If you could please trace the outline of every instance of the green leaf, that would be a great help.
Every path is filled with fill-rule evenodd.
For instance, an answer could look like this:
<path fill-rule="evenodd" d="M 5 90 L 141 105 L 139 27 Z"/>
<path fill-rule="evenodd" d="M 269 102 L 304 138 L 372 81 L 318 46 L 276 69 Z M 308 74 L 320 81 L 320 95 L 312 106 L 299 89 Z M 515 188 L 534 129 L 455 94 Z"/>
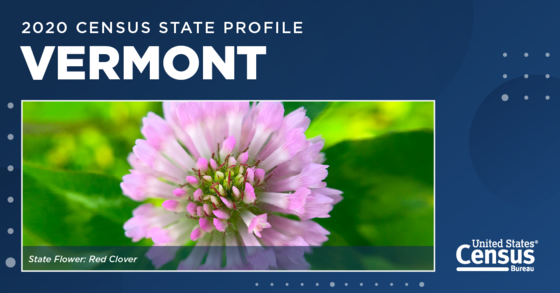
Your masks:
<path fill-rule="evenodd" d="M 328 102 L 283 102 L 285 111 L 285 115 L 303 106 L 306 110 L 306 116 L 307 116 L 313 121 L 329 104 Z"/>
<path fill-rule="evenodd" d="M 330 147 L 342 141 L 351 140 L 361 140 L 370 139 L 392 131 L 408 131 L 420 129 L 433 129 L 434 119 L 434 102 L 429 102 L 382 101 L 384 102 L 331 102 L 328 107 L 317 118 L 313 120 L 309 128 L 306 132 L 307 137 L 314 137 L 320 134 L 325 140 L 325 148 Z"/>
<path fill-rule="evenodd" d="M 432 131 L 415 131 L 413 132 L 394 133 L 367 140 L 342 142 L 326 150 L 326 154 L 329 173 L 327 179 L 328 187 L 342 190 L 344 199 L 334 207 L 330 218 L 316 220 L 331 232 L 330 240 L 324 245 L 381 246 L 433 246 L 434 222 L 433 214 L 434 138 Z"/>
<path fill-rule="evenodd" d="M 123 195 L 119 185 L 120 181 L 115 178 L 103 175 L 87 173 L 49 170 L 41 167 L 24 163 L 23 170 L 23 211 L 24 245 L 84 246 L 107 246 L 130 245 L 134 244 L 124 234 L 123 225 L 132 215 L 132 211 L 138 204 Z"/>

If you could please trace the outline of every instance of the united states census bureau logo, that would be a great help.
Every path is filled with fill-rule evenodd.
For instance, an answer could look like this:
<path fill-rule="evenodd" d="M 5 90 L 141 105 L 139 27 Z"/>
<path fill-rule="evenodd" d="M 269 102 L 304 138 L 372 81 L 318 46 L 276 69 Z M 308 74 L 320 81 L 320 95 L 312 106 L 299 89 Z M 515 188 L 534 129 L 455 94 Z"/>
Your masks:
<path fill-rule="evenodd" d="M 510 239 L 495 241 L 488 239 L 484 240 L 472 239 L 472 244 L 464 244 L 458 247 L 456 254 L 456 259 L 462 265 L 457 267 L 457 271 L 464 272 L 534 272 L 534 268 L 535 258 L 534 254 L 536 245 L 538 244 L 538 240 L 531 241 Z"/>

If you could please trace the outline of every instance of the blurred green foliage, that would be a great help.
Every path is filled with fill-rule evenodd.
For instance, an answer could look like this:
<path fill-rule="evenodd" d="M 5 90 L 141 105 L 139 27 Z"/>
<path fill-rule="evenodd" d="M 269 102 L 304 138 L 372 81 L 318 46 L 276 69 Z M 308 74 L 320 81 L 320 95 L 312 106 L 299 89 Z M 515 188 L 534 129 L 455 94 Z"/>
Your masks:
<path fill-rule="evenodd" d="M 344 199 L 334 207 L 330 218 L 315 220 L 331 232 L 330 239 L 325 245 L 340 246 L 434 246 L 433 145 L 434 104 L 430 102 L 285 102 L 286 114 L 300 107 L 305 107 L 312 122 L 306 133 L 307 137 L 322 136 L 326 139 L 325 153 L 329 167 L 328 186 L 344 191 Z M 162 104 L 157 102 L 23 102 L 24 212 L 24 245 L 133 245 L 125 236 L 122 226 L 138 204 L 123 196 L 119 186 L 122 176 L 128 173 L 129 166 L 126 159 L 137 139 L 142 137 L 140 132 L 141 120 L 150 110 L 162 116 Z M 371 258 L 362 260 L 365 267 L 391 268 L 394 264 L 384 259 Z M 145 240 L 138 245 L 151 245 L 151 241 Z"/>
<path fill-rule="evenodd" d="M 325 164 L 329 165 L 328 187 L 344 191 L 343 200 L 333 208 L 331 218 L 315 220 L 331 232 L 330 240 L 324 245 L 343 246 L 432 246 L 434 237 L 433 230 L 433 206 L 434 158 L 433 147 L 434 139 L 432 130 L 402 132 L 383 135 L 378 138 L 358 141 L 345 141 L 325 150 L 327 159 Z"/>
<path fill-rule="evenodd" d="M 325 139 L 325 148 L 346 140 L 357 140 L 370 138 L 393 131 L 403 131 L 419 129 L 433 129 L 434 106 L 434 102 L 331 102 L 325 110 L 315 119 L 305 134 L 309 137 L 320 135 Z"/>
<path fill-rule="evenodd" d="M 23 102 L 23 130 L 24 134 L 23 149 L 23 160 L 58 169 L 71 170 L 82 170 L 121 177 L 127 173 L 129 168 L 126 158 L 131 151 L 136 139 L 141 138 L 141 119 L 150 111 L 163 116 L 161 103 L 155 102 Z"/>
<path fill-rule="evenodd" d="M 27 163 L 24 163 L 24 188 L 23 219 L 24 224 L 23 245 L 89 246 L 109 246 L 132 245 L 131 240 L 124 235 L 122 225 L 130 218 L 132 211 L 138 204 L 123 195 L 119 186 L 120 180 L 112 176 L 74 171 L 56 171 Z"/>

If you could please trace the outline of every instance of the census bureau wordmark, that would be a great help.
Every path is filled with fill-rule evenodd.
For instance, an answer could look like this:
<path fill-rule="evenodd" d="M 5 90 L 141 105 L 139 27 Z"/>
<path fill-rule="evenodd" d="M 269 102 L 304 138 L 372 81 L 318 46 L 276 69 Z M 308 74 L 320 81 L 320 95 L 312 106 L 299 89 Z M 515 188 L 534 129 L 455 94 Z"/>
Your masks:
<path fill-rule="evenodd" d="M 500 239 L 499 241 L 472 239 L 472 247 L 477 249 L 470 251 L 471 245 L 467 244 L 460 245 L 456 252 L 456 258 L 458 262 L 465 266 L 457 268 L 457 271 L 507 271 L 526 272 L 530 272 L 534 271 L 534 267 L 524 266 L 515 266 L 518 265 L 531 265 L 535 262 L 534 249 L 539 240 L 530 241 L 507 239 L 504 246 L 504 240 Z M 509 267 L 505 266 L 498 267 L 494 266 L 487 267 L 477 266 L 483 264 L 490 265 L 510 265 Z M 463 256 L 470 254 L 470 258 Z M 494 248 L 503 248 L 498 250 Z"/>

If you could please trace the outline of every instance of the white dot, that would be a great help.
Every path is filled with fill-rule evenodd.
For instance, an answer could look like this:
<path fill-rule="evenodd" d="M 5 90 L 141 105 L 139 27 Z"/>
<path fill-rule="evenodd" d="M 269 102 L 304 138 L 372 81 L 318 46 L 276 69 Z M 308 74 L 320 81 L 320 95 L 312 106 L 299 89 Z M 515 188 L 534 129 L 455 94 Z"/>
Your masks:
<path fill-rule="evenodd" d="M 363 286 L 363 283 L 360 283 L 360 286 Z"/>
<path fill-rule="evenodd" d="M 551 54 L 547 52 L 545 55 L 547 57 L 551 56 L 549 55 Z"/>
<path fill-rule="evenodd" d="M 289 286 L 289 283 L 286 283 L 286 286 Z"/>
<path fill-rule="evenodd" d="M 375 286 L 378 286 L 378 283 L 375 283 Z"/>
<path fill-rule="evenodd" d="M 14 137 L 13 134 L 10 134 L 7 136 L 8 140 L 13 140 Z"/>
<path fill-rule="evenodd" d="M 15 259 L 11 257 L 10 257 L 6 259 L 6 263 L 5 261 L 7 267 L 10 268 L 14 267 L 16 263 Z"/>
<path fill-rule="evenodd" d="M 304 286 L 304 283 L 301 283 L 301 286 Z"/>
<path fill-rule="evenodd" d="M 11 172 L 15 169 L 14 168 L 12 165 L 9 165 L 7 168 L 8 171 Z"/>
<path fill-rule="evenodd" d="M 7 106 L 10 110 L 11 109 L 14 107 L 14 104 L 10 102 L 10 104 L 9 102 Z"/>
<path fill-rule="evenodd" d="M 509 97 L 507 94 L 503 94 L 501 98 L 502 98 L 503 101 L 508 101 Z"/>
<path fill-rule="evenodd" d="M 424 287 L 424 282 L 420 282 L 419 285 L 420 287 Z"/>
<path fill-rule="evenodd" d="M 319 283 L 316 283 L 316 286 L 319 286 Z"/>
<path fill-rule="evenodd" d="M 345 283 L 345 286 L 348 286 L 348 283 Z"/>
<path fill-rule="evenodd" d="M 10 228 L 7 230 L 8 234 L 13 234 L 14 230 L 11 228 Z"/>
<path fill-rule="evenodd" d="M 507 57 L 507 53 L 505 51 L 503 54 L 503 57 Z"/>
<path fill-rule="evenodd" d="M 507 79 L 507 74 L 503 74 L 503 78 L 506 79 Z"/>
<path fill-rule="evenodd" d="M 551 77 L 549 76 L 551 75 L 547 74 L 546 73 L 545 78 L 549 79 Z"/>
<path fill-rule="evenodd" d="M 390 286 L 393 286 L 393 283 L 390 283 Z"/>
<path fill-rule="evenodd" d="M 255 286 L 259 286 L 259 284 L 257 283 L 255 283 Z"/>
<path fill-rule="evenodd" d="M 13 197 L 8 197 L 7 201 L 10 203 L 12 203 L 14 201 Z"/>
<path fill-rule="evenodd" d="M 528 79 L 529 75 L 527 74 L 525 74 L 524 77 L 526 79 Z"/>
<path fill-rule="evenodd" d="M 526 95 L 524 97 L 525 100 L 528 100 L 529 97 Z"/>
<path fill-rule="evenodd" d="M 405 283 L 405 286 L 408 286 L 408 283 Z"/>
<path fill-rule="evenodd" d="M 545 98 L 547 99 L 545 100 L 549 100 L 550 98 L 551 97 L 547 95 Z"/>
<path fill-rule="evenodd" d="M 273 282 L 272 284 L 271 282 L 270 286 L 274 286 Z"/>
<path fill-rule="evenodd" d="M 527 57 L 530 55 L 526 52 L 525 54 L 524 52 L 524 56 Z"/>
<path fill-rule="evenodd" d="M 335 285 L 334 281 L 333 283 L 332 281 L 330 284 L 331 287 L 334 287 Z"/>

